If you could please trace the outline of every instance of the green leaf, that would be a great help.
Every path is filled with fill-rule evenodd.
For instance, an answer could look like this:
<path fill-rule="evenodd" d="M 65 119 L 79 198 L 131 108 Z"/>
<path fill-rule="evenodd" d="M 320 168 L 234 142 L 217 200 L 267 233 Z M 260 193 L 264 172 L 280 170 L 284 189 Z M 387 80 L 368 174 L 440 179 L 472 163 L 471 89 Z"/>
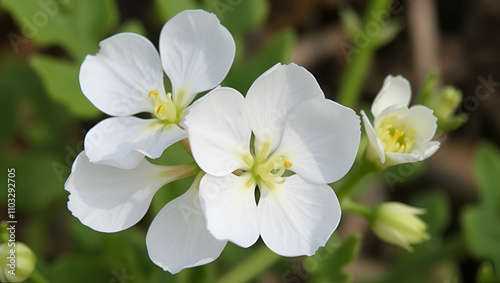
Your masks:
<path fill-rule="evenodd" d="M 405 26 L 403 22 L 397 20 L 393 20 L 386 26 L 382 28 L 380 34 L 376 37 L 373 39 L 375 44 L 376 48 L 380 48 L 391 42 L 403 29 Z"/>
<path fill-rule="evenodd" d="M 355 259 L 359 250 L 361 238 L 359 235 L 352 235 L 339 244 L 337 237 L 332 237 L 323 248 L 318 249 L 316 254 L 304 260 L 304 268 L 311 274 L 311 278 L 310 282 L 334 282 L 338 283 L 351 282 L 352 277 L 344 272 L 344 267 Z"/>
<path fill-rule="evenodd" d="M 42 1 L 34 0 L 2 0 L 1 5 L 12 14 L 19 28 L 23 33 L 26 38 L 31 40 L 41 46 L 61 45 L 72 55 L 75 60 L 81 61 L 86 54 L 96 52 L 98 47 L 97 43 L 105 33 L 110 31 L 116 25 L 118 18 L 116 5 L 114 0 L 89 0 L 83 1 L 55 0 L 46 0 Z M 9 39 L 16 52 L 22 39 L 19 39 L 19 35 L 11 33 Z"/>
<path fill-rule="evenodd" d="M 0 62 L 0 98 L 2 102 L 0 105 L 0 120 L 5 121 L 2 125 L 2 130 L 0 133 L 0 145 L 3 145 L 14 133 L 21 123 L 20 114 L 21 101 L 26 98 L 26 94 L 37 93 L 41 86 L 39 83 L 38 79 L 31 69 L 18 59 L 13 57 L 4 57 Z"/>
<path fill-rule="evenodd" d="M 428 231 L 431 236 L 431 239 L 440 238 L 445 229 L 447 228 L 450 220 L 450 213 L 451 209 L 449 200 L 446 194 L 441 190 L 435 190 L 427 191 L 420 194 L 411 202 L 413 206 L 426 209 L 426 213 L 419 216 L 428 226 Z"/>
<path fill-rule="evenodd" d="M 347 6 L 342 6 L 339 11 L 341 22 L 348 35 L 352 42 L 359 34 L 359 33 L 363 27 L 359 14 L 355 11 L 349 6 L 345 5 Z"/>
<path fill-rule="evenodd" d="M 196 0 L 184 0 L 180 1 L 162 0 L 156 0 L 155 3 L 156 9 L 162 21 L 165 22 L 174 16 L 178 13 L 184 10 L 193 9 L 202 9 L 201 5 L 198 4 Z"/>
<path fill-rule="evenodd" d="M 221 22 L 233 35 L 235 37 L 246 31 L 254 29 L 263 24 L 269 11 L 267 0 L 256 0 L 252 1 L 238 0 L 209 0 L 197 1 L 193 0 L 175 1 L 156 0 L 155 2 L 159 15 L 164 22 L 168 20 L 183 10 L 194 9 L 202 9 L 216 14 Z"/>
<path fill-rule="evenodd" d="M 481 195 L 479 204 L 474 206 L 468 207 L 463 211 L 462 218 L 462 223 L 465 230 L 465 235 L 468 246 L 472 254 L 478 258 L 485 259 L 490 259 L 494 264 L 496 271 L 495 278 L 500 280 L 500 247 L 497 242 L 500 237 L 500 191 L 498 185 L 500 182 L 500 152 L 492 145 L 488 143 L 480 143 L 476 149 L 475 164 L 475 172 Z"/>
<path fill-rule="evenodd" d="M 293 30 L 285 29 L 275 37 L 273 41 L 266 46 L 252 58 L 250 60 L 241 62 L 235 62 L 227 77 L 226 76 L 225 84 L 231 86 L 245 94 L 250 86 L 260 75 L 278 62 L 287 63 L 290 61 L 290 54 L 296 42 L 296 35 Z"/>
<path fill-rule="evenodd" d="M 128 32 L 130 32 L 140 34 L 144 36 L 146 35 L 146 29 L 142 23 L 142 22 L 136 19 L 132 19 L 125 22 L 118 28 L 117 33 Z"/>
<path fill-rule="evenodd" d="M 427 76 L 423 85 L 420 92 L 419 99 L 421 104 L 425 104 L 425 102 L 429 100 L 431 96 L 434 92 L 437 86 L 438 78 L 439 73 L 437 68 L 435 68 L 431 70 Z"/>
<path fill-rule="evenodd" d="M 79 76 L 79 65 L 49 56 L 43 55 L 36 55 L 31 58 L 30 63 L 42 80 L 44 85 L 52 99 L 64 105 L 74 114 L 79 117 L 88 119 L 97 117 L 101 115 L 99 110 L 93 106 L 90 102 L 82 93 L 80 89 L 78 80 Z"/>
<path fill-rule="evenodd" d="M 52 169 L 51 164 L 56 158 L 56 156 L 48 153 L 34 153 L 12 160 L 2 160 L 1 164 L 3 168 L 15 168 L 16 173 L 15 184 L 16 208 L 21 211 L 31 211 L 43 208 L 50 204 L 55 200 L 64 198 L 67 195 L 63 189 L 64 183 L 59 181 L 55 173 Z M 3 198 L 1 203 L 6 203 L 6 198 Z"/>
<path fill-rule="evenodd" d="M 495 209 L 500 209 L 500 190 L 498 185 L 500 184 L 500 175 L 498 174 L 500 171 L 500 150 L 490 143 L 480 143 L 476 150 L 475 163 L 475 173 L 481 194 L 482 194 L 481 200 L 484 207 Z"/>
<path fill-rule="evenodd" d="M 49 270 L 49 274 L 47 274 L 47 279 L 51 282 L 68 282 L 77 283 L 100 282 L 118 282 L 120 274 L 122 270 L 113 268 L 109 265 L 105 263 L 100 255 L 86 256 L 79 255 L 77 256 L 66 256 L 59 259 Z"/>
<path fill-rule="evenodd" d="M 204 6 L 206 10 L 216 14 L 221 22 L 235 37 L 247 31 L 252 30 L 262 25 L 267 16 L 269 9 L 268 4 L 266 0 L 255 0 L 251 1 L 239 0 L 204 0 Z"/>

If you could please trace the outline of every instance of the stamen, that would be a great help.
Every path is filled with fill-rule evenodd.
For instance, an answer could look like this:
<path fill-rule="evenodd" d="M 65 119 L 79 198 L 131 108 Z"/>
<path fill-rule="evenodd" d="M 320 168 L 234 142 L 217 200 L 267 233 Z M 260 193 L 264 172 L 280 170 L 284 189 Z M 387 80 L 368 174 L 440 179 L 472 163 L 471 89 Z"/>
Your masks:
<path fill-rule="evenodd" d="M 153 90 L 149 92 L 148 97 L 153 97 L 154 111 L 154 115 L 159 119 L 166 122 L 167 125 L 173 124 L 177 124 L 181 119 L 184 112 L 179 112 L 176 107 L 172 100 L 172 94 L 170 93 L 163 95 L 157 90 Z"/>
<path fill-rule="evenodd" d="M 159 91 L 157 90 L 152 90 L 154 91 L 150 91 L 148 95 L 150 97 L 154 95 L 155 95 L 155 96 L 159 94 Z"/>
<path fill-rule="evenodd" d="M 281 184 L 285 183 L 286 178 L 282 176 L 288 168 L 289 169 L 293 164 L 282 156 L 275 156 L 266 159 L 265 162 L 261 163 L 255 169 L 255 177 L 263 183 L 267 187 L 271 189 L 274 185 Z"/>
<path fill-rule="evenodd" d="M 395 142 L 401 137 L 405 135 L 405 132 L 398 129 L 395 129 L 394 136 L 393 134 L 392 141 Z"/>
<path fill-rule="evenodd" d="M 405 122 L 398 122 L 396 116 L 392 116 L 382 121 L 376 131 L 377 135 L 383 143 L 384 151 L 388 152 L 407 153 L 411 152 L 413 145 L 414 129 L 406 126 Z"/>
<path fill-rule="evenodd" d="M 155 112 L 159 114 L 164 108 L 164 104 L 160 104 L 157 108 L 156 110 L 157 111 Z"/>

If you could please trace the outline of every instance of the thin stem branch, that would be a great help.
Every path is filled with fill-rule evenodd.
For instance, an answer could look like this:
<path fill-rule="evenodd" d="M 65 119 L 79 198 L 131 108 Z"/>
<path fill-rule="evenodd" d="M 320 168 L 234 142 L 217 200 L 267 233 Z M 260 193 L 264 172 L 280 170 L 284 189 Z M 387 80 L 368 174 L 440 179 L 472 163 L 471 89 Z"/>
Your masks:
<path fill-rule="evenodd" d="M 370 219 L 371 209 L 372 208 L 353 201 L 349 198 L 346 198 L 342 201 L 341 206 L 343 211 L 348 212 L 355 213 L 363 217 L 368 220 Z"/>
<path fill-rule="evenodd" d="M 373 37 L 368 39 L 365 46 L 355 46 L 355 50 L 352 54 L 350 63 L 347 65 L 339 92 L 338 102 L 348 107 L 354 107 L 358 101 L 362 86 L 377 46 L 377 40 Z M 387 10 L 392 2 L 392 0 L 373 0 L 369 2 L 365 16 L 363 31 L 364 34 L 371 34 L 366 32 L 368 25 L 373 24 L 381 25 L 384 23 L 379 23 L 375 17 Z"/>
<path fill-rule="evenodd" d="M 357 186 L 359 184 L 371 173 L 375 171 L 373 165 L 362 158 L 359 162 L 357 166 L 353 167 L 349 173 L 345 176 L 340 184 L 340 188 L 336 192 L 337 196 L 342 203 L 343 198 L 344 199 L 349 196 L 352 192 Z"/>
<path fill-rule="evenodd" d="M 231 283 L 246 282 L 254 278 L 263 271 L 267 269 L 281 259 L 281 257 L 268 249 L 267 246 L 262 246 L 256 251 L 248 258 L 220 279 L 217 283 Z"/>

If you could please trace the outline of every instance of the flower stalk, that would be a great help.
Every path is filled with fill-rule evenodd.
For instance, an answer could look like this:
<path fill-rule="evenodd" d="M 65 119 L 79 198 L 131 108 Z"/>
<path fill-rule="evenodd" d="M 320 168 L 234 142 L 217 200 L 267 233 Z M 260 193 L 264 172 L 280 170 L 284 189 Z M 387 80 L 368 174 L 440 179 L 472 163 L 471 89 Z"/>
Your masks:
<path fill-rule="evenodd" d="M 380 45 L 378 41 L 374 38 L 370 38 L 364 47 L 356 47 L 358 52 L 353 52 L 350 63 L 348 64 L 343 76 L 342 83 L 338 92 L 339 93 L 338 102 L 348 107 L 354 107 L 357 103 L 363 82 L 369 69 L 369 66 L 376 50 Z M 365 17 L 363 30 L 366 30 L 369 23 L 377 22 L 375 16 L 388 9 L 393 0 L 374 0 L 369 2 L 369 6 L 367 8 Z"/>

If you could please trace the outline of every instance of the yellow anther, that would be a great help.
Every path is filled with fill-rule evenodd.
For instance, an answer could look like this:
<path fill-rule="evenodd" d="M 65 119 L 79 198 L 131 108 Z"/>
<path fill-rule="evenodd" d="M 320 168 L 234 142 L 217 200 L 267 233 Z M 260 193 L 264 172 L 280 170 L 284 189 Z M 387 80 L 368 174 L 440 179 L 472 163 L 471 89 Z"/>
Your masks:
<path fill-rule="evenodd" d="M 159 91 L 157 90 L 152 90 L 154 91 L 150 91 L 148 95 L 150 97 L 154 95 L 158 95 L 159 93 Z"/>
<path fill-rule="evenodd" d="M 287 169 L 291 168 L 293 164 L 291 164 L 293 163 L 287 160 L 285 160 L 284 165 L 285 168 Z"/>
<path fill-rule="evenodd" d="M 164 94 L 157 90 L 153 90 L 148 93 L 148 97 L 152 97 L 153 107 L 154 110 L 153 113 L 157 118 L 165 122 L 167 125 L 172 124 L 178 124 L 179 122 L 185 114 L 183 110 L 179 111 L 174 104 L 172 100 L 172 94 L 170 93 Z"/>
<path fill-rule="evenodd" d="M 164 104 L 161 104 L 157 107 L 156 112 L 157 113 L 159 114 L 164 108 L 165 107 Z"/>
<path fill-rule="evenodd" d="M 396 141 L 401 137 L 405 135 L 405 132 L 398 129 L 395 129 L 394 136 L 393 134 L 392 141 L 396 142 L 394 141 Z"/>

